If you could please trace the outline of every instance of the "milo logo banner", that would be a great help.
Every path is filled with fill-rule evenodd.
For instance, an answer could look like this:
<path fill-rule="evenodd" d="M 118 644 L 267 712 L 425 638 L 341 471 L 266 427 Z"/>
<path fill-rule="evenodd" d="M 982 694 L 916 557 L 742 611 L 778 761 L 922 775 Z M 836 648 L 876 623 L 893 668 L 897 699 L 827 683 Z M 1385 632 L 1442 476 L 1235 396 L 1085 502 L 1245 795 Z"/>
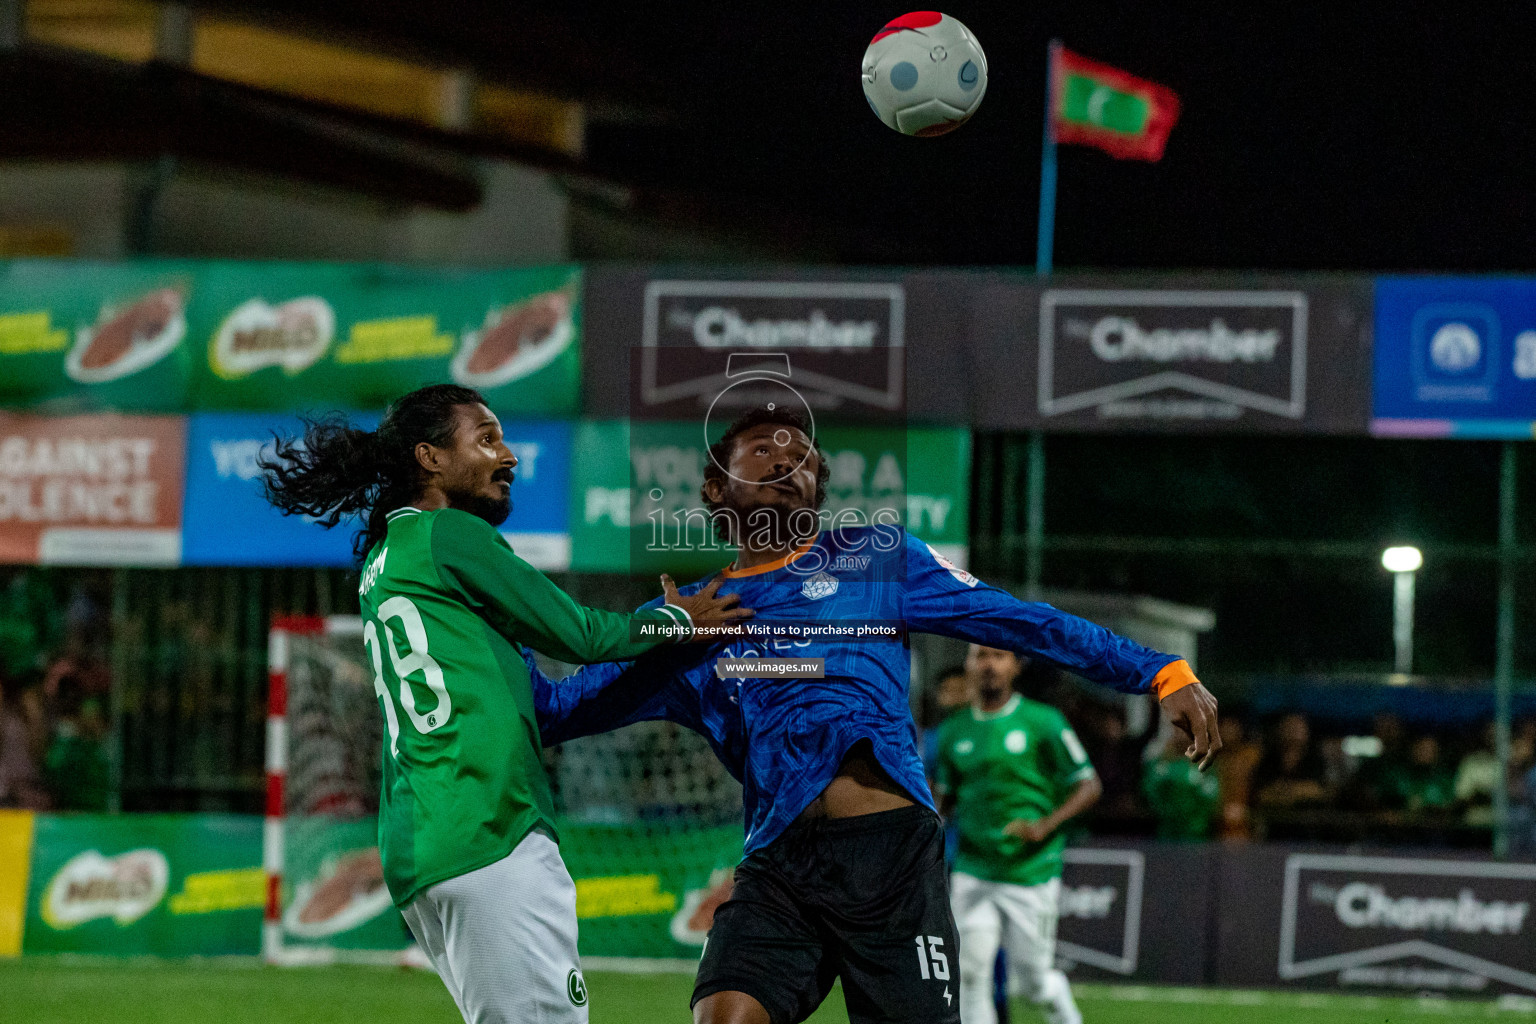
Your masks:
<path fill-rule="evenodd" d="M 23 953 L 80 953 L 165 956 L 255 954 L 258 950 L 266 881 L 261 866 L 262 821 L 256 817 L 225 815 L 42 815 L 35 817 Z"/>
<path fill-rule="evenodd" d="M 715 539 L 703 513 L 700 492 L 707 455 L 703 422 L 601 422 L 581 422 L 571 448 L 581 456 L 575 461 L 571 536 L 572 570 L 592 572 L 708 572 L 727 564 L 734 555 Z M 944 556 L 963 567 L 968 544 L 969 432 L 961 429 L 929 428 L 888 429 L 837 427 L 818 435 L 831 470 L 822 521 L 849 526 L 888 521 L 902 524 Z"/>
<path fill-rule="evenodd" d="M 202 409 L 381 409 L 400 394 L 429 383 L 452 382 L 482 390 L 492 406 L 515 418 L 576 411 L 579 400 L 580 270 L 567 266 L 507 271 L 434 271 L 372 265 L 219 263 L 207 265 L 201 273 L 192 336 L 203 355 L 197 380 L 197 402 Z"/>
<path fill-rule="evenodd" d="M 55 413 L 108 408 L 141 411 L 177 411 L 186 406 L 196 351 L 188 342 L 188 308 L 193 294 L 194 264 L 173 263 L 113 265 L 72 262 L 22 261 L 0 264 L 0 405 L 32 407 Z"/>

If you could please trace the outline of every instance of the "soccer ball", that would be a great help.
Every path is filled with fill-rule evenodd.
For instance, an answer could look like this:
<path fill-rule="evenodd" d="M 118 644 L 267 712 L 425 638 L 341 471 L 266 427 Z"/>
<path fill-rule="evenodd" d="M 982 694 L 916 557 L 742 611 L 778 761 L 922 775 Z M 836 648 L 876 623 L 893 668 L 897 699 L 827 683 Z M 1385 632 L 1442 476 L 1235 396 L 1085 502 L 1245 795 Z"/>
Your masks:
<path fill-rule="evenodd" d="M 907 135 L 930 136 L 947 134 L 965 122 L 978 108 L 987 88 L 987 65 L 985 56 L 974 35 L 956 18 L 937 12 L 919 10 L 893 20 L 875 35 L 863 59 L 863 89 L 872 109 L 884 124 Z"/>

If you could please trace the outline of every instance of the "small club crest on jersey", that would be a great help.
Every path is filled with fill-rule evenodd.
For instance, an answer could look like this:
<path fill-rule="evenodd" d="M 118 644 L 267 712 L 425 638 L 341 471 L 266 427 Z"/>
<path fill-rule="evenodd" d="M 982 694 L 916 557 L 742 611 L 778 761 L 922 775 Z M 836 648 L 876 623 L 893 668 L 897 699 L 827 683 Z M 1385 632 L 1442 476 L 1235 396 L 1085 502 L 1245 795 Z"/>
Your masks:
<path fill-rule="evenodd" d="M 837 577 L 823 571 L 808 578 L 802 585 L 802 594 L 809 600 L 819 600 L 837 593 L 839 582 Z"/>

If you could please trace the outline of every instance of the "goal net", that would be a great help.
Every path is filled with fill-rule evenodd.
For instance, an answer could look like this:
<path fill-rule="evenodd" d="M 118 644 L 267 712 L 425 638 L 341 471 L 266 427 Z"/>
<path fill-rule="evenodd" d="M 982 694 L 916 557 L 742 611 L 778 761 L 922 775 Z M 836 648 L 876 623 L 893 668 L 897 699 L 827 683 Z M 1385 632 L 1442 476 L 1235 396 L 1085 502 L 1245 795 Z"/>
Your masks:
<path fill-rule="evenodd" d="M 358 617 L 281 618 L 269 637 L 268 795 L 264 858 L 268 886 L 263 953 L 270 962 L 393 961 L 412 940 L 384 885 L 376 839 L 383 727 Z M 545 764 L 555 796 L 562 855 L 575 881 L 583 958 L 641 970 L 695 965 L 715 907 L 730 894 L 730 871 L 742 855 L 741 790 L 700 737 L 671 723 L 645 723 L 545 750 Z M 570 669 L 553 661 L 544 667 L 555 678 Z"/>

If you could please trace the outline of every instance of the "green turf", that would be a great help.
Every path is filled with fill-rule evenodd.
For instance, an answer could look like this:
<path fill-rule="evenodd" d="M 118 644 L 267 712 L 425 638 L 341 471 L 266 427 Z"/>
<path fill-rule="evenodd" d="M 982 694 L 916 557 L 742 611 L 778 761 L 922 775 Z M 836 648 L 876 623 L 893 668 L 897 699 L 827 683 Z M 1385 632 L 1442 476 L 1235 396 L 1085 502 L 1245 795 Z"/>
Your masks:
<path fill-rule="evenodd" d="M 331 1024 L 453 1024 L 460 1018 L 437 978 L 425 972 L 355 967 L 274 969 L 236 961 L 193 963 L 34 958 L 0 962 L 0 1020 L 13 1024 Z M 1469 1024 L 1475 1021 L 1536 1022 L 1536 1001 L 1516 1000 L 1501 1003 L 1097 986 L 1077 987 L 1086 1024 Z M 681 975 L 634 975 L 594 972 L 588 975 L 592 1024 L 687 1024 L 691 979 Z M 817 1024 L 846 1024 L 839 993 L 835 993 L 812 1019 Z M 1040 1018 L 1021 1005 L 1014 1011 L 1014 1024 L 1037 1024 Z"/>

